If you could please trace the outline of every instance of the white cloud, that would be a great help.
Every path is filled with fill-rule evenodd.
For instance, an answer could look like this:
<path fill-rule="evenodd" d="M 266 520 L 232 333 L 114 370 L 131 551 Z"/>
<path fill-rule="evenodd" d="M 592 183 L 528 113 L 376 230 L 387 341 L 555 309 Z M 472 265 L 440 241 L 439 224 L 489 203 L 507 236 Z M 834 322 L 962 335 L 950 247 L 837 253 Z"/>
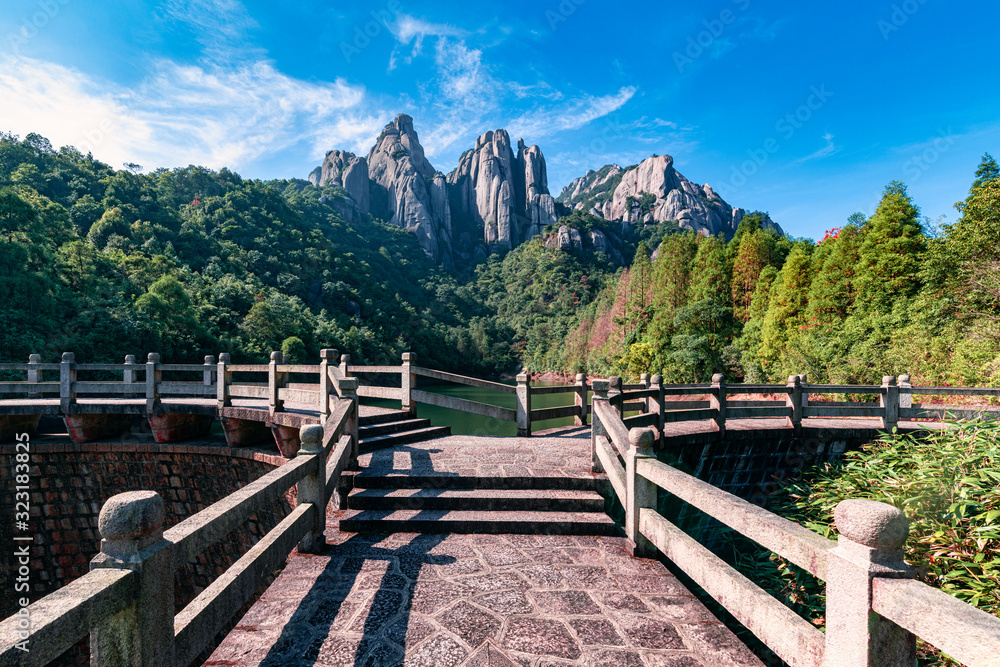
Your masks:
<path fill-rule="evenodd" d="M 551 107 L 543 110 L 532 110 L 511 121 L 511 130 L 515 135 L 543 138 L 562 131 L 577 129 L 593 121 L 616 111 L 626 104 L 636 93 L 636 87 L 628 86 L 620 89 L 616 94 L 598 97 L 590 96 L 570 101 L 565 105 Z"/>
<path fill-rule="evenodd" d="M 402 45 L 409 45 L 412 41 L 413 45 L 410 55 L 402 60 L 408 65 L 411 61 L 422 53 L 424 39 L 429 36 L 434 37 L 452 37 L 461 38 L 467 35 L 467 32 L 457 27 L 446 24 L 438 24 L 425 21 L 406 14 L 399 14 L 395 22 L 387 26 L 397 41 Z M 398 49 L 394 49 L 391 54 L 388 70 L 393 70 L 397 66 L 399 57 Z"/>
<path fill-rule="evenodd" d="M 64 66 L 25 58 L 0 59 L 0 99 L 6 100 L 0 112 L 0 129 L 22 134 L 35 131 L 49 138 L 56 145 L 73 145 L 116 167 L 125 161 L 138 162 L 149 168 L 180 166 L 195 163 L 217 168 L 224 166 L 236 169 L 256 159 L 281 151 L 305 140 L 317 156 L 333 145 L 365 151 L 384 121 L 385 115 L 370 107 L 364 88 L 338 80 L 332 83 L 311 83 L 288 77 L 265 61 L 229 68 L 178 65 L 169 61 L 157 61 L 146 80 L 137 87 L 127 88 L 93 80 L 81 72 Z"/>
<path fill-rule="evenodd" d="M 811 154 L 795 160 L 788 165 L 790 166 L 798 165 L 811 160 L 820 159 L 830 156 L 839 152 L 842 148 L 834 143 L 834 135 L 828 132 L 822 136 L 826 143 L 823 147 Z"/>
<path fill-rule="evenodd" d="M 239 0 L 165 0 L 158 8 L 157 13 L 162 20 L 178 22 L 186 25 L 195 35 L 203 50 L 203 56 L 208 59 L 227 60 L 239 57 L 245 59 L 263 56 L 263 51 L 252 47 L 248 43 L 247 35 L 260 27 Z"/>

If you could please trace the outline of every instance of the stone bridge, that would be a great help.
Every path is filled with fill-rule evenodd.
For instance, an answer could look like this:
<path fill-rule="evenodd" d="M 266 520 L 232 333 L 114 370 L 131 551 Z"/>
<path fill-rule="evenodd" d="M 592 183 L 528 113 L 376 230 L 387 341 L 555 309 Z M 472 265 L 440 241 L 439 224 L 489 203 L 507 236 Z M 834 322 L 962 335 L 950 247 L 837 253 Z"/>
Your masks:
<path fill-rule="evenodd" d="M 286 365 L 277 353 L 268 365 L 234 365 L 224 357 L 202 365 L 165 365 L 152 355 L 144 365 L 82 365 L 66 354 L 59 364 L 3 364 L 0 370 L 27 374 L 27 380 L 0 383 L 0 412 L 18 443 L 2 446 L 27 472 L 8 482 L 10 494 L 31 493 L 34 455 L 18 435 L 44 414 L 59 415 L 75 439 L 94 442 L 61 447 L 94 452 L 124 429 L 125 417 L 147 419 L 159 441 L 196 437 L 180 448 L 196 453 L 206 422 L 218 417 L 233 448 L 273 436 L 282 454 L 270 471 L 180 521 L 167 520 L 172 508 L 156 490 L 126 490 L 107 499 L 94 521 L 103 539 L 87 573 L 39 599 L 26 599 L 0 627 L 0 665 L 48 665 L 87 637 L 92 665 L 668 665 L 674 667 L 761 665 L 760 659 L 686 587 L 695 584 L 789 666 L 912 666 L 917 635 L 968 665 L 993 665 L 1000 652 L 1000 621 L 916 580 L 901 554 L 909 527 L 898 509 L 869 501 L 844 501 L 836 511 L 839 542 L 829 541 L 750 502 L 758 485 L 791 466 L 834 456 L 883 429 L 935 427 L 930 418 L 985 412 L 913 402 L 914 395 L 997 395 L 998 389 L 912 387 L 905 376 L 869 386 L 812 385 L 793 375 L 787 385 L 727 385 L 720 375 L 711 384 L 672 386 L 646 375 L 637 385 L 578 376 L 575 386 L 535 387 L 522 375 L 514 387 L 415 366 L 412 354 L 399 366 L 356 366 L 326 350 L 318 366 Z M 721 522 L 811 573 L 827 586 L 826 631 L 821 632 L 722 561 L 661 511 L 667 495 Z M 282 498 L 289 501 L 262 534 L 175 608 L 175 573 L 242 531 Z M 418 401 L 517 423 L 518 438 L 454 436 L 393 426 L 411 421 Z M 514 409 L 421 391 L 418 376 L 515 394 Z M 532 425 L 556 417 L 574 417 L 578 426 L 532 434 Z M 531 396 L 566 393 L 567 406 L 532 410 Z M 401 411 L 374 410 L 359 404 L 364 396 L 399 400 Z M 877 397 L 877 402 L 825 400 L 843 394 Z M 38 527 L 14 538 L 32 546 Z M 200 426 L 187 428 L 181 415 L 201 417 Z M 91 417 L 121 416 L 117 425 Z M 135 444 L 135 452 L 151 451 L 152 444 Z"/>

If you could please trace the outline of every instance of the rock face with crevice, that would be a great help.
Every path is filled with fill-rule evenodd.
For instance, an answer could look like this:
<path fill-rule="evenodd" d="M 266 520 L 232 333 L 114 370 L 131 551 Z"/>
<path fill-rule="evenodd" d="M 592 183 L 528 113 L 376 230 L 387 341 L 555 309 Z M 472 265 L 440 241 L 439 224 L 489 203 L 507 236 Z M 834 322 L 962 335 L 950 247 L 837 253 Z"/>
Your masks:
<path fill-rule="evenodd" d="M 312 172 L 309 177 L 309 181 L 314 185 L 329 187 L 340 187 L 347 191 L 357 204 L 358 211 L 363 214 L 370 212 L 370 192 L 368 162 L 364 157 L 359 157 L 350 152 L 337 150 L 332 150 L 327 153 L 321 166 Z"/>
<path fill-rule="evenodd" d="M 706 236 L 720 234 L 730 239 L 747 211 L 732 207 L 707 184 L 701 185 L 691 182 L 674 168 L 672 156 L 666 155 L 649 157 L 637 165 L 623 169 L 617 165 L 609 165 L 595 172 L 590 172 L 569 184 L 559 196 L 558 201 L 575 209 L 581 209 L 610 221 L 621 221 L 624 233 L 631 227 L 673 221 L 681 228 L 695 231 Z M 765 216 L 765 226 L 782 233 L 778 225 Z"/>
<path fill-rule="evenodd" d="M 538 234 L 545 226 L 556 224 L 555 202 L 548 191 L 546 165 L 541 151 L 537 145 L 526 147 L 523 140 L 519 140 L 517 154 L 513 151 L 508 133 L 503 128 L 485 133 L 477 138 L 475 147 L 461 156 L 458 167 L 448 175 L 448 181 L 453 190 L 452 197 L 453 215 L 463 230 L 472 234 L 481 229 L 483 241 L 490 246 L 499 245 L 512 248 Z"/>
<path fill-rule="evenodd" d="M 401 114 L 383 129 L 376 144 L 370 151 L 367 159 L 369 176 L 372 182 L 371 214 L 406 229 L 415 235 L 425 253 L 436 261 L 446 265 L 451 264 L 451 212 L 448 204 L 447 185 L 443 174 L 435 170 L 425 157 L 410 116 Z"/>

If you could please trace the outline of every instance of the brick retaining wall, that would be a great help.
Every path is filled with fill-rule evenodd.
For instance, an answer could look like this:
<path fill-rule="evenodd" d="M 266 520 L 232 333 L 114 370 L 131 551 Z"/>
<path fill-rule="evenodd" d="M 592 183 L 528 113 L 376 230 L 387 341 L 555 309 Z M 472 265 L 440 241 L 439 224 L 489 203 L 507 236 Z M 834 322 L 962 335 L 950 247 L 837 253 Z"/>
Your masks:
<path fill-rule="evenodd" d="M 109 497 L 126 490 L 149 489 L 162 495 L 166 508 L 166 527 L 170 527 L 281 465 L 286 459 L 276 455 L 212 444 L 93 443 L 31 444 L 31 527 L 34 537 L 31 552 L 31 598 L 33 602 L 88 572 L 90 559 L 100 551 L 100 537 L 97 527 L 100 508 Z M 192 562 L 178 569 L 175 585 L 175 608 L 178 612 L 294 508 L 294 486 L 278 505 L 242 526 Z M 14 591 L 13 529 L 15 481 L 13 477 L 14 445 L 0 447 L 0 536 L 3 546 L 0 565 L 0 619 L 16 611 Z M 73 656 L 65 655 L 61 663 L 86 663 L 86 652 L 79 646 Z"/>

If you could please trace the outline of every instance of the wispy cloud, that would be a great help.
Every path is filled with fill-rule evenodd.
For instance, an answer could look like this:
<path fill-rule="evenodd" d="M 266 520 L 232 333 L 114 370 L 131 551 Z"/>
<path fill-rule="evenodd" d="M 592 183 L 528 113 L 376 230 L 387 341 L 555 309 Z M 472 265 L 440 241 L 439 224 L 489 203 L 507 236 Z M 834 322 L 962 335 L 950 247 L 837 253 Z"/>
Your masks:
<path fill-rule="evenodd" d="M 577 129 L 593 121 L 616 111 L 626 104 L 635 94 L 637 90 L 634 86 L 622 87 L 616 94 L 597 97 L 589 96 L 580 99 L 570 100 L 567 104 L 529 111 L 510 121 L 510 129 L 518 136 L 549 137 L 558 132 Z"/>
<path fill-rule="evenodd" d="M 405 14 L 399 14 L 394 22 L 388 25 L 390 31 L 400 45 L 405 46 L 412 44 L 411 53 L 402 60 L 406 64 L 410 64 L 412 60 L 422 54 L 424 39 L 428 37 L 448 37 L 463 38 L 468 34 L 466 30 L 447 24 L 433 23 Z M 394 48 L 390 56 L 389 70 L 395 69 L 399 60 L 399 48 Z"/>
<path fill-rule="evenodd" d="M 821 137 L 825 142 L 824 146 L 813 153 L 790 162 L 788 166 L 795 166 L 813 160 L 825 158 L 840 152 L 842 148 L 834 143 L 834 135 L 828 132 Z"/>
<path fill-rule="evenodd" d="M 180 66 L 167 60 L 156 62 L 149 76 L 139 87 L 127 88 L 92 79 L 80 71 L 60 65 L 24 58 L 0 59 L 0 98 L 5 100 L 2 121 L 5 130 L 21 133 L 40 132 L 58 145 L 74 145 L 115 166 L 127 161 L 158 166 L 181 166 L 191 163 L 235 168 L 305 141 L 317 155 L 333 144 L 364 152 L 384 121 L 385 115 L 372 107 L 363 88 L 339 80 L 332 83 L 311 83 L 288 77 L 264 61 L 228 69 L 197 66 Z"/>
<path fill-rule="evenodd" d="M 165 0 L 158 8 L 156 13 L 160 20 L 182 24 L 192 31 L 201 46 L 204 58 L 215 60 L 230 60 L 237 57 L 244 59 L 253 59 L 263 55 L 262 49 L 255 49 L 249 44 L 248 35 L 260 26 L 239 0 Z"/>

